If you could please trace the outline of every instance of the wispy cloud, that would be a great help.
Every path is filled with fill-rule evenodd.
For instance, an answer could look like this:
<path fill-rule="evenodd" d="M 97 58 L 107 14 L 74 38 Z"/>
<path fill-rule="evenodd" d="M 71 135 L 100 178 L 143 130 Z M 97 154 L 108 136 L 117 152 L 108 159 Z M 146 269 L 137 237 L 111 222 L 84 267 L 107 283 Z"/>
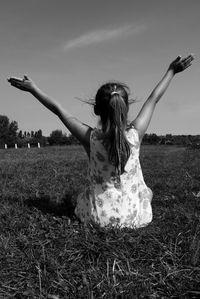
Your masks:
<path fill-rule="evenodd" d="M 121 38 L 128 35 L 141 33 L 145 28 L 144 24 L 139 26 L 131 25 L 126 25 L 114 29 L 100 30 L 92 31 L 80 36 L 77 38 L 68 41 L 64 46 L 64 51 L 67 51 L 76 48 L 80 48 L 94 44 Z"/>

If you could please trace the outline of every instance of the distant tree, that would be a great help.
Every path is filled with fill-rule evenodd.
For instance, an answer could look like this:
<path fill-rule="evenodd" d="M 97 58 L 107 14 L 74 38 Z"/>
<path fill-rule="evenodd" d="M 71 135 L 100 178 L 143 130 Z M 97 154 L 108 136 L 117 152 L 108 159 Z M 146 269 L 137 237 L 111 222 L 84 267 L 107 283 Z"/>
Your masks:
<path fill-rule="evenodd" d="M 160 139 L 159 135 L 158 137 L 155 133 L 151 134 L 145 134 L 143 138 L 143 144 L 155 144 L 159 143 Z"/>
<path fill-rule="evenodd" d="M 70 137 L 65 134 L 64 134 L 62 138 L 62 144 L 65 145 L 71 145 L 71 142 Z"/>
<path fill-rule="evenodd" d="M 154 132 L 153 134 L 149 134 L 151 135 L 150 142 L 151 144 L 155 144 L 159 143 L 160 139 L 159 135 L 158 137 Z"/>
<path fill-rule="evenodd" d="M 54 132 L 53 130 L 48 138 L 48 141 L 50 145 L 61 145 L 63 140 L 63 135 L 62 130 L 54 130 Z"/>
<path fill-rule="evenodd" d="M 38 139 L 42 138 L 43 134 L 42 136 L 42 130 L 40 128 L 37 132 L 37 137 Z"/>
<path fill-rule="evenodd" d="M 23 137 L 22 130 L 20 130 L 18 134 L 18 138 L 22 139 Z"/>
<path fill-rule="evenodd" d="M 172 138 L 172 134 L 167 134 L 165 135 L 167 140 L 171 140 Z"/>
<path fill-rule="evenodd" d="M 77 145 L 81 143 L 79 141 L 75 136 L 71 134 L 68 136 L 69 144 L 73 145 Z"/>
<path fill-rule="evenodd" d="M 46 146 L 48 143 L 48 138 L 44 136 L 41 137 L 41 138 L 37 140 L 40 144 L 42 146 Z"/>
<path fill-rule="evenodd" d="M 9 135 L 15 137 L 17 136 L 18 127 L 18 123 L 16 121 L 12 121 L 9 126 Z"/>
<path fill-rule="evenodd" d="M 0 115 L 0 140 L 5 143 L 8 135 L 9 127 L 9 118 L 6 116 Z"/>
<path fill-rule="evenodd" d="M 41 128 L 40 130 L 39 130 L 34 133 L 34 137 L 38 139 L 42 138 L 43 137 Z"/>
<path fill-rule="evenodd" d="M 0 143 L 3 144 L 5 143 L 10 144 L 15 143 L 17 138 L 18 125 L 16 121 L 12 121 L 10 122 L 8 117 L 6 116 L 2 116 L 1 114 L 0 119 Z"/>

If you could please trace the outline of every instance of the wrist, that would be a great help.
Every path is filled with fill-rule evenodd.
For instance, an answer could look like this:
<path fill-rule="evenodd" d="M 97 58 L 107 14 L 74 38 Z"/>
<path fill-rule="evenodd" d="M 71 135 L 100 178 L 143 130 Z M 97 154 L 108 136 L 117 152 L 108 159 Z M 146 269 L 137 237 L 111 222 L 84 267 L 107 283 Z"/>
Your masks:
<path fill-rule="evenodd" d="M 41 91 L 40 90 L 34 83 L 30 88 L 29 92 L 33 95 L 37 94 Z"/>
<path fill-rule="evenodd" d="M 170 66 L 169 67 L 167 71 L 168 74 L 172 76 L 172 77 L 176 74 L 175 69 Z"/>

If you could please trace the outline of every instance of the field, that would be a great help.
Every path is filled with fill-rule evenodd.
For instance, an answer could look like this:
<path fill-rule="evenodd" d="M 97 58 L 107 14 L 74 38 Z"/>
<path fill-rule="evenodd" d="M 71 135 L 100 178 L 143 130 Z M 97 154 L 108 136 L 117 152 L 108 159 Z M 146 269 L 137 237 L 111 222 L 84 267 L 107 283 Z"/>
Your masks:
<path fill-rule="evenodd" d="M 69 200 L 76 201 L 76 195 L 82 190 L 87 182 L 86 178 L 87 168 L 87 156 L 80 146 L 0 150 L 0 298 L 32 298 L 46 298 L 53 299 L 78 298 L 200 298 L 200 151 L 172 146 L 146 146 L 142 145 L 140 159 L 146 184 L 151 188 L 154 194 L 152 205 L 154 218 L 151 224 L 146 227 L 135 230 L 126 229 L 120 230 L 116 229 L 108 230 L 92 226 L 83 227 L 77 220 L 68 218 L 68 213 L 70 209 Z"/>

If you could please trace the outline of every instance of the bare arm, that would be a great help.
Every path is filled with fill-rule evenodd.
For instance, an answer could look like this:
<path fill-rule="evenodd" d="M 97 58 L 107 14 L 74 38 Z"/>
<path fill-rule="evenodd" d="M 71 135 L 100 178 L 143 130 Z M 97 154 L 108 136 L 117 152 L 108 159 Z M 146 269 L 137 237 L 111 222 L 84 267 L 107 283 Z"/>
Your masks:
<path fill-rule="evenodd" d="M 11 83 L 11 85 L 21 90 L 30 92 L 34 97 L 38 99 L 41 104 L 42 104 L 51 111 L 58 116 L 67 128 L 81 143 L 85 148 L 87 153 L 89 154 L 89 148 L 90 134 L 91 128 L 78 120 L 74 117 L 58 103 L 43 92 L 37 87 L 33 81 L 26 76 L 24 76 L 24 79 L 21 79 L 13 77 L 7 80 Z"/>
<path fill-rule="evenodd" d="M 170 83 L 175 74 L 184 70 L 191 65 L 191 63 L 194 58 L 191 54 L 188 57 L 181 59 L 180 55 L 171 63 L 167 71 L 163 77 L 156 86 L 144 104 L 138 115 L 134 121 L 132 123 L 137 130 L 139 135 L 140 143 L 148 127 L 150 122 L 156 105 L 162 96 L 164 94 Z"/>

